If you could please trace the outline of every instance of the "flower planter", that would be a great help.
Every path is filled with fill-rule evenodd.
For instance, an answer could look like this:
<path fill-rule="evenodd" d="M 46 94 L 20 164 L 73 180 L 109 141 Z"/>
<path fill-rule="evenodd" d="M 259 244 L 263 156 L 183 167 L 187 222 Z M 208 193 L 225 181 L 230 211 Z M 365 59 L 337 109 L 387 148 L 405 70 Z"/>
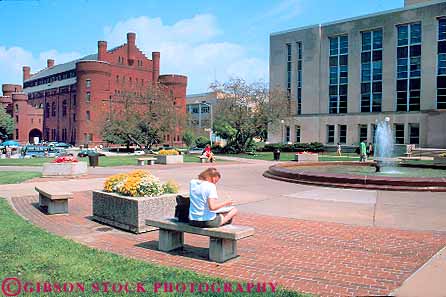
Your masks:
<path fill-rule="evenodd" d="M 43 171 L 42 173 L 43 177 L 50 177 L 71 176 L 78 176 L 83 175 L 87 173 L 87 162 L 67 162 L 65 163 L 45 163 L 43 166 Z"/>
<path fill-rule="evenodd" d="M 446 157 L 442 157 L 434 156 L 433 162 L 435 163 L 433 164 L 437 164 L 446 165 Z"/>
<path fill-rule="evenodd" d="M 135 233 L 141 233 L 149 231 L 156 230 L 157 228 L 146 226 L 144 221 L 148 218 L 164 217 L 166 216 L 173 217 L 175 212 L 176 200 L 177 194 L 167 194 L 155 197 L 131 197 L 123 196 L 118 194 L 101 191 L 93 191 L 93 219 L 99 222 Z"/>
<path fill-rule="evenodd" d="M 183 163 L 183 155 L 157 155 L 156 158 L 157 158 L 156 163 L 159 164 L 174 164 Z"/>
<path fill-rule="evenodd" d="M 295 161 L 302 162 L 318 162 L 318 154 L 295 154 Z"/>

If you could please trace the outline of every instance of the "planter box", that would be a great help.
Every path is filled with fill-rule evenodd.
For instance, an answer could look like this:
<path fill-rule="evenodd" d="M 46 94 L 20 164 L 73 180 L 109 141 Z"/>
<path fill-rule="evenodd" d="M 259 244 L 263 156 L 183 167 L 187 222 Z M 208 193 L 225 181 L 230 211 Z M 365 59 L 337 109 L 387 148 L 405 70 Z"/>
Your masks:
<path fill-rule="evenodd" d="M 45 163 L 43 166 L 43 171 L 42 173 L 43 177 L 50 177 L 71 176 L 78 176 L 83 175 L 87 173 L 87 163 L 85 162 L 73 162 L 71 163 Z"/>
<path fill-rule="evenodd" d="M 156 163 L 159 164 L 174 164 L 183 163 L 183 155 L 157 155 L 156 158 L 157 158 Z"/>
<path fill-rule="evenodd" d="M 318 162 L 318 154 L 295 154 L 295 161 L 302 162 Z"/>
<path fill-rule="evenodd" d="M 434 160 L 433 158 L 434 164 L 439 164 L 443 165 L 444 163 L 446 166 L 446 158 L 442 157 L 434 156 Z"/>
<path fill-rule="evenodd" d="M 158 228 L 146 226 L 144 221 L 148 218 L 167 217 L 165 216 L 174 217 L 175 212 L 176 200 L 177 194 L 167 194 L 155 197 L 129 197 L 120 195 L 115 193 L 111 193 L 100 191 L 93 191 L 93 220 L 135 233 L 140 233 L 155 230 Z"/>

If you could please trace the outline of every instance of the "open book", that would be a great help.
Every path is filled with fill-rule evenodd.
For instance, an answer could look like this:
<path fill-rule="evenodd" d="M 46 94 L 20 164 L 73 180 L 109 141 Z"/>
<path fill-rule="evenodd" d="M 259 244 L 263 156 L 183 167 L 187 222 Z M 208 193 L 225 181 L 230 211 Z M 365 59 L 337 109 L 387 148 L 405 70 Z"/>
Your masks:
<path fill-rule="evenodd" d="M 234 208 L 234 206 L 228 206 L 220 208 L 215 211 L 217 213 L 224 213 L 228 212 Z"/>

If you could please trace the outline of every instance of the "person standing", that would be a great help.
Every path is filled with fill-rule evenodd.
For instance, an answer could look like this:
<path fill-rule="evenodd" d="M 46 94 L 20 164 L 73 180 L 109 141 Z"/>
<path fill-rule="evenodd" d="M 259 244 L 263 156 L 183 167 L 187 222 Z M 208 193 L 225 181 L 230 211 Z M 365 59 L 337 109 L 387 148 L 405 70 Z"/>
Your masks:
<path fill-rule="evenodd" d="M 360 144 L 360 162 L 365 162 L 367 159 L 367 149 L 366 144 L 364 139 Z"/>
<path fill-rule="evenodd" d="M 337 151 L 336 149 L 337 156 L 340 156 L 338 157 L 342 156 L 342 149 L 340 144 L 338 141 L 337 146 Z"/>

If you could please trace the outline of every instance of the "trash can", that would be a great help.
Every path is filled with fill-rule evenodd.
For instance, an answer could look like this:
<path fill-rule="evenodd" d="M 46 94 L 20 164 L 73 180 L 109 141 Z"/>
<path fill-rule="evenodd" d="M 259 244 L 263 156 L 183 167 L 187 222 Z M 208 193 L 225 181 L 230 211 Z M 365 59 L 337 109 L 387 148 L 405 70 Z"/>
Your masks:
<path fill-rule="evenodd" d="M 273 152 L 274 160 L 275 161 L 279 161 L 280 159 L 280 151 L 281 150 L 277 149 Z"/>
<path fill-rule="evenodd" d="M 98 166 L 99 160 L 99 154 L 95 153 L 90 153 L 88 154 L 89 162 L 89 166 L 94 167 Z"/>

